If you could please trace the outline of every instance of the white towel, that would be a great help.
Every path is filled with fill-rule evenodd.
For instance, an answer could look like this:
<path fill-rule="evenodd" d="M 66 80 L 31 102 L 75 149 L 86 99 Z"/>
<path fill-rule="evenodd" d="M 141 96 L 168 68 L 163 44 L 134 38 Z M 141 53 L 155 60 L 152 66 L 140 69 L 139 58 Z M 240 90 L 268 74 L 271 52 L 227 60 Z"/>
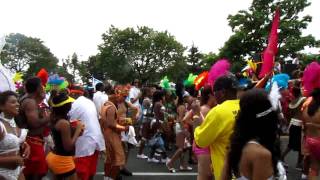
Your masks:
<path fill-rule="evenodd" d="M 134 127 L 133 126 L 129 126 L 129 128 L 128 132 L 121 132 L 121 140 L 125 142 L 127 142 L 134 145 L 137 145 L 138 143 L 135 137 L 136 136 Z"/>

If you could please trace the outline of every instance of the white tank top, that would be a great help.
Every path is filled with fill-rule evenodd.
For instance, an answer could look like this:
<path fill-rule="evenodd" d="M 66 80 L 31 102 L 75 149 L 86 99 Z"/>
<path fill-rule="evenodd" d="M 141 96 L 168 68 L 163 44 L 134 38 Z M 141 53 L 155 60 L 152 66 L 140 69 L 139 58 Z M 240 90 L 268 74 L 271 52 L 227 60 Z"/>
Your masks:
<path fill-rule="evenodd" d="M 3 137 L 1 141 L 0 139 L 0 156 L 6 156 L 7 153 L 14 153 L 18 154 L 19 153 L 20 145 L 20 138 L 13 134 L 7 133 L 6 129 L 3 123 L 0 120 L 0 132 L 3 133 L 4 136 Z M 22 168 L 23 167 L 19 166 L 17 168 L 13 170 L 5 168 L 0 168 L 0 180 L 2 176 L 5 180 L 17 180 L 21 172 Z"/>

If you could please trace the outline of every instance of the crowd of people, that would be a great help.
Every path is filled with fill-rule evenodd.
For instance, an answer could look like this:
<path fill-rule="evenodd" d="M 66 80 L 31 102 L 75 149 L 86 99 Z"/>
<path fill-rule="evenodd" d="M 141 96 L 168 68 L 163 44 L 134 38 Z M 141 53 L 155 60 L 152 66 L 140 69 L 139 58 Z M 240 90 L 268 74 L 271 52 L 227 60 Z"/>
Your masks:
<path fill-rule="evenodd" d="M 191 87 L 186 87 L 181 83 L 176 83 L 174 88 L 166 88 L 156 85 L 142 85 L 137 79 L 130 85 L 112 85 L 108 83 L 99 83 L 95 85 L 95 91 L 88 91 L 79 85 L 73 85 L 65 89 L 52 89 L 47 93 L 39 76 L 26 79 L 22 95 L 12 91 L 0 92 L 0 179 L 14 180 L 18 179 L 37 180 L 51 174 L 53 179 L 77 179 L 86 180 L 93 179 L 96 173 L 99 158 L 104 158 L 104 179 L 121 179 L 121 176 L 133 176 L 127 167 L 128 157 L 132 155 L 132 149 L 137 148 L 136 158 L 152 163 L 163 164 L 172 173 L 179 171 L 193 171 L 192 164 L 197 164 L 198 180 L 221 179 L 225 180 L 236 179 L 242 180 L 251 179 L 286 179 L 286 167 L 285 158 L 290 150 L 299 152 L 296 167 L 302 170 L 302 178 L 316 179 L 320 168 L 320 87 L 312 87 L 312 92 L 306 93 L 301 79 L 302 73 L 295 79 L 284 82 L 268 75 L 270 86 L 262 89 L 259 82 L 242 85 L 236 75 L 228 73 L 218 77 L 212 84 L 206 84 L 198 91 Z M 289 143 L 285 150 L 280 149 L 280 135 L 289 134 Z"/>

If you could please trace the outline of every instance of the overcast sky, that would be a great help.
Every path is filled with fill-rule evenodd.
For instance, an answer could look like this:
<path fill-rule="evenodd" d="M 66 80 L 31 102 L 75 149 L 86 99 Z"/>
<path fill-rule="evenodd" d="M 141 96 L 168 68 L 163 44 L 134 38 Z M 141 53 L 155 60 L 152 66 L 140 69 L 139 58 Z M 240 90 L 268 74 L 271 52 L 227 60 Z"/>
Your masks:
<path fill-rule="evenodd" d="M 217 52 L 232 33 L 226 18 L 230 14 L 235 14 L 237 11 L 248 8 L 253 0 L 143 0 L 0 0 L 0 36 L 12 33 L 20 33 L 30 36 L 39 38 L 44 41 L 45 45 L 60 59 L 65 58 L 75 52 L 79 55 L 81 60 L 85 60 L 89 56 L 97 53 L 97 45 L 101 43 L 101 35 L 112 25 L 120 28 L 142 26 L 148 26 L 156 30 L 161 31 L 168 30 L 180 42 L 185 46 L 189 46 L 193 43 L 198 46 L 201 52 Z M 312 34 L 318 39 L 320 39 L 320 14 L 319 10 L 320 4 L 320 0 L 311 0 L 312 5 L 306 9 L 304 13 L 313 16 L 313 21 L 303 34 Z"/>

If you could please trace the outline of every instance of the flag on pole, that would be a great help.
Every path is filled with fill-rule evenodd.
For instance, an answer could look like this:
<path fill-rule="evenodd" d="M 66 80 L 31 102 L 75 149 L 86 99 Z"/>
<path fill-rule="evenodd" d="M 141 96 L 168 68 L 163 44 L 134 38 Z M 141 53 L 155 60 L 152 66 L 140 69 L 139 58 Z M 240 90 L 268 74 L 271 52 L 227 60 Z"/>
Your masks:
<path fill-rule="evenodd" d="M 269 36 L 268 40 L 268 44 L 266 48 L 263 53 L 263 61 L 262 68 L 259 75 L 259 78 L 262 78 L 267 74 L 272 71 L 274 65 L 275 57 L 278 51 L 278 33 L 277 31 L 279 27 L 280 21 L 280 12 L 278 7 L 276 10 L 272 24 L 272 27 Z"/>
<path fill-rule="evenodd" d="M 95 88 L 96 84 L 100 83 L 104 83 L 103 82 L 97 79 L 92 76 L 92 85 L 94 89 L 95 92 Z"/>

